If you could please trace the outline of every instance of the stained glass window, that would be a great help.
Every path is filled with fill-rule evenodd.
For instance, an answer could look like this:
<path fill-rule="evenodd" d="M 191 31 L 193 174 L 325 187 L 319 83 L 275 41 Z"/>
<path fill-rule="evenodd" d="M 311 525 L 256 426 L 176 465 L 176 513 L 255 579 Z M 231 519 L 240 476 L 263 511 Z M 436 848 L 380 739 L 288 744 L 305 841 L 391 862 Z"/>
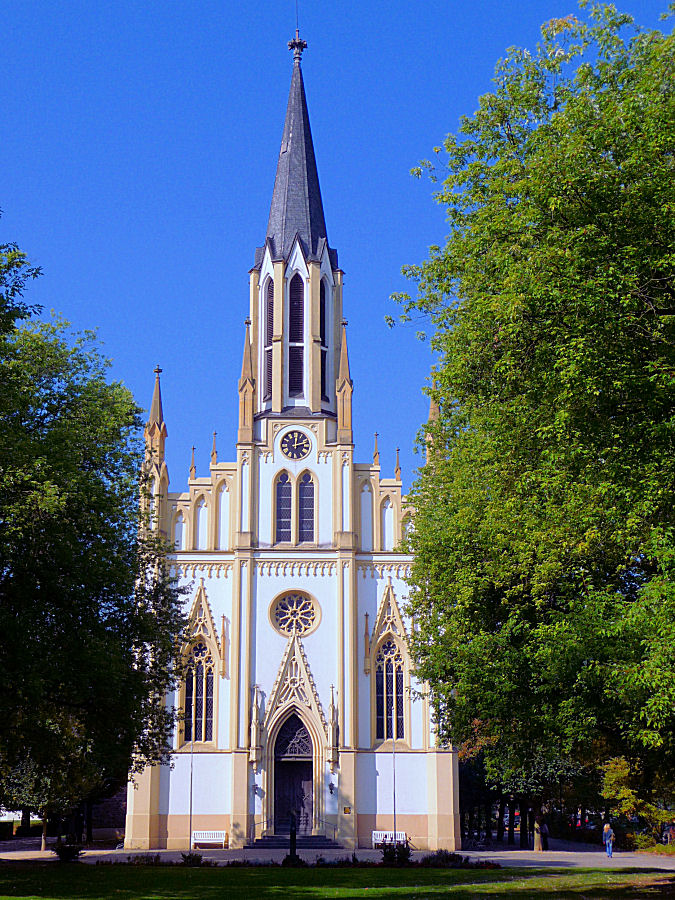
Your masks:
<path fill-rule="evenodd" d="M 314 483 L 309 473 L 305 473 L 300 480 L 299 491 L 299 521 L 298 538 L 300 542 L 314 541 Z"/>
<path fill-rule="evenodd" d="M 291 542 L 291 511 L 292 495 L 290 479 L 287 473 L 283 472 L 279 477 L 276 484 L 276 542 Z"/>
<path fill-rule="evenodd" d="M 313 750 L 311 738 L 307 729 L 300 719 L 296 714 L 292 714 L 283 724 L 276 739 L 275 748 L 275 759 L 311 759 Z"/>
<path fill-rule="evenodd" d="M 404 685 L 403 660 L 400 650 L 395 642 L 390 639 L 383 642 L 377 654 L 375 670 L 376 740 L 399 739 L 404 738 Z"/>
<path fill-rule="evenodd" d="M 212 656 L 206 645 L 200 641 L 192 647 L 184 679 L 184 742 L 197 741 L 213 741 L 214 697 L 214 664 Z"/>
<path fill-rule="evenodd" d="M 317 608 L 311 597 L 300 593 L 288 593 L 277 599 L 272 609 L 272 619 L 278 631 L 289 636 L 294 633 L 304 635 L 312 631 L 318 622 Z"/>

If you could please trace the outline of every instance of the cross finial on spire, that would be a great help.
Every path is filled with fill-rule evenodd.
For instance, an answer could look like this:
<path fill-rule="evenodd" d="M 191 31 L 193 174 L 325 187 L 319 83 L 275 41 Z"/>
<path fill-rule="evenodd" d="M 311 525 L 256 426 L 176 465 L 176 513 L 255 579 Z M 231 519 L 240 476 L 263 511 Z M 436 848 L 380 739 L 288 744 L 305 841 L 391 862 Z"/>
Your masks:
<path fill-rule="evenodd" d="M 299 64 L 301 59 L 302 53 L 307 47 L 307 42 L 299 38 L 299 31 L 296 27 L 295 38 L 288 42 L 289 49 L 293 50 L 294 62 Z"/>
<path fill-rule="evenodd" d="M 153 371 L 156 375 L 160 375 L 161 374 L 163 370 L 162 369 L 158 364 Z"/>

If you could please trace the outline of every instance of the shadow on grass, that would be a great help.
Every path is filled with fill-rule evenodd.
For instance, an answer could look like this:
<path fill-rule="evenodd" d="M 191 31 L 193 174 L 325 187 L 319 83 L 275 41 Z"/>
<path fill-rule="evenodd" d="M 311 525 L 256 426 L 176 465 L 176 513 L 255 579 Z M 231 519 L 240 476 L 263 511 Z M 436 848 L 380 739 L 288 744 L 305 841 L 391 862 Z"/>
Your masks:
<path fill-rule="evenodd" d="M 42 898 L 48 900 L 219 900 L 226 898 L 305 900 L 327 897 L 343 900 L 394 900 L 451 897 L 457 900 L 476 900 L 483 897 L 552 898 L 582 898 L 639 900 L 675 896 L 675 875 L 641 869 L 620 871 L 532 869 L 468 870 L 354 868 L 344 869 L 318 868 L 289 871 L 278 867 L 197 869 L 111 865 L 93 866 L 81 864 L 11 864 L 0 864 L 0 898 Z"/>

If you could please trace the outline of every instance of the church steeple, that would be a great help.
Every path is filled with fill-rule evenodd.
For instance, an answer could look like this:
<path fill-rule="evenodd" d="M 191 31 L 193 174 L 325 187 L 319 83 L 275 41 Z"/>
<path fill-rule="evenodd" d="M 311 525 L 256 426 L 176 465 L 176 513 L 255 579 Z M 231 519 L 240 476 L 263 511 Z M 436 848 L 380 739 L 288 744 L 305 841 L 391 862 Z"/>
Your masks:
<path fill-rule="evenodd" d="M 336 252 L 329 247 L 301 67 L 301 57 L 306 45 L 297 32 L 288 45 L 293 52 L 293 70 L 268 224 L 265 245 L 257 248 L 254 266 L 250 273 L 251 303 L 251 361 L 250 392 L 254 417 L 306 413 L 337 418 L 336 382 L 340 361 L 340 322 L 342 318 L 342 273 L 338 268 Z"/>
<path fill-rule="evenodd" d="M 294 53 L 294 62 L 290 89 L 266 237 L 269 242 L 273 259 L 287 260 L 297 234 L 307 259 L 319 259 L 327 237 L 326 227 L 301 67 L 301 55 L 307 45 L 296 30 L 295 38 L 287 44 Z"/>

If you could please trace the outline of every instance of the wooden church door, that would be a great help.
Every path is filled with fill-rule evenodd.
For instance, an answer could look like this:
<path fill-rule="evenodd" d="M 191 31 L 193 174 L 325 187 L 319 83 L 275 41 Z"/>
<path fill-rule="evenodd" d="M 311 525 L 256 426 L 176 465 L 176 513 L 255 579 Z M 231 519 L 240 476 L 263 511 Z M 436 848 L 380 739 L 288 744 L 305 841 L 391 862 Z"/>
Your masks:
<path fill-rule="evenodd" d="M 310 734 L 297 715 L 293 714 L 282 726 L 275 744 L 275 772 L 274 811 L 275 833 L 290 833 L 292 815 L 295 815 L 298 834 L 311 834 L 313 815 L 313 779 L 312 744 Z"/>

